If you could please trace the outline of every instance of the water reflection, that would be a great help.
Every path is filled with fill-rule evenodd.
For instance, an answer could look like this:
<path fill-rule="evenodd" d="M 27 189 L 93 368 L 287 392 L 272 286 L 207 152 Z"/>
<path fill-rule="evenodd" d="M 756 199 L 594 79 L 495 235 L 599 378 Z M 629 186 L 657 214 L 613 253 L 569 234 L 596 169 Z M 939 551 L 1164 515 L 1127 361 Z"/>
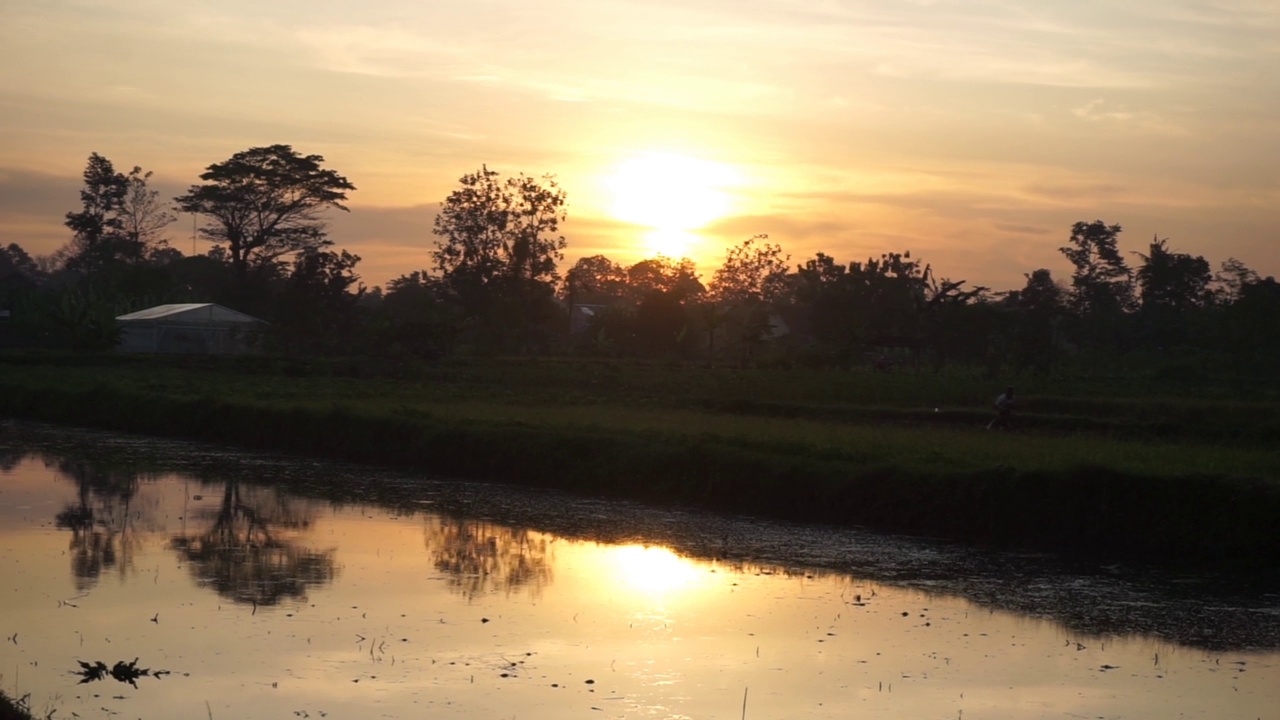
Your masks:
<path fill-rule="evenodd" d="M 76 484 L 76 502 L 65 506 L 55 519 L 55 527 L 71 531 L 70 552 L 72 573 L 77 591 L 84 592 L 96 586 L 104 570 L 116 568 L 122 577 L 132 569 L 138 538 L 134 530 L 138 513 L 132 506 L 140 483 L 137 471 L 123 470 L 77 458 L 47 458 L 45 464 Z"/>
<path fill-rule="evenodd" d="M 424 518 L 424 543 L 433 560 L 435 569 L 445 574 L 449 587 L 470 600 L 491 592 L 511 593 L 523 590 L 536 600 L 553 577 L 548 538 L 532 533 L 529 529 L 498 525 L 487 521 L 429 515 Z"/>
<path fill-rule="evenodd" d="M 1280 603 L 1255 595 L 1247 606 L 1189 589 L 1185 597 L 1126 578 L 1075 574 L 1042 558 L 994 557 L 940 545 L 834 529 L 779 525 L 490 486 L 442 482 L 160 442 L 145 452 L 130 438 L 89 436 L 90 442 L 58 451 L 81 458 L 132 443 L 124 461 L 83 465 L 28 461 L 0 479 L 1 668 L 21 669 L 20 691 L 57 701 L 58 716 L 201 717 L 519 717 L 530 720 L 576 717 L 976 717 L 1024 720 L 1046 717 L 1264 717 L 1280 700 L 1280 656 L 1273 652 L 1222 654 L 1185 646 L 1275 649 Z M 68 531 L 111 538 L 97 571 L 124 566 L 121 535 L 138 537 L 126 582 L 102 582 L 83 603 L 51 603 L 66 592 L 65 531 L 49 527 L 56 513 Z M 155 662 L 174 673 L 162 682 L 127 683 Z M 286 604 L 311 594 L 285 612 L 249 612 L 226 603 Z M 1171 617 L 1167 632 L 1140 635 L 1144 618 Z M 109 689 L 74 684 L 78 678 L 127 678 Z M 1088 637 L 1077 630 L 1108 623 L 1123 636 Z M 160 476 L 144 457 L 162 458 L 181 473 Z M 1003 613 L 994 607 L 1038 604 L 1039 613 Z M 1064 608 L 1068 599 L 1079 607 L 1079 626 Z"/>
<path fill-rule="evenodd" d="M 154 503 L 140 482 L 158 475 L 158 469 L 176 470 L 210 488 L 209 501 L 190 512 L 173 513 L 201 522 L 199 530 L 166 531 L 167 542 L 200 584 L 237 603 L 268 605 L 305 598 L 311 589 L 334 581 L 336 552 L 305 543 L 318 509 L 352 506 L 394 508 L 399 517 L 420 516 L 420 541 L 431 568 L 450 590 L 471 602 L 491 593 L 541 598 L 558 574 L 553 570 L 555 538 L 608 543 L 610 560 L 596 572 L 634 593 L 675 596 L 688 571 L 661 554 L 713 560 L 734 573 L 755 566 L 808 576 L 834 575 L 919 590 L 942 597 L 960 596 L 983 607 L 1051 620 L 1082 636 L 1144 635 L 1215 651 L 1280 648 L 1280 616 L 1274 584 L 1256 585 L 1225 577 L 1174 577 L 1137 568 L 1102 568 L 1046 558 L 984 552 L 938 543 L 831 528 L 770 523 L 642 507 L 629 503 L 392 475 L 284 458 L 243 455 L 210 447 L 14 424 L 6 427 L 0 441 L 33 449 L 48 458 L 91 458 L 95 460 L 46 460 L 75 482 L 77 494 L 58 516 L 58 525 L 72 532 L 72 566 L 78 589 L 88 589 L 108 568 L 128 572 L 138 533 Z M 11 465 L 24 453 L 0 446 L 0 455 Z"/>
<path fill-rule="evenodd" d="M 293 536 L 310 528 L 315 512 L 307 505 L 289 497 L 273 488 L 250 486 L 232 480 L 224 483 L 221 501 L 215 509 L 202 509 L 197 515 L 211 523 L 203 532 L 173 535 L 169 545 L 188 562 L 189 570 L 201 586 L 211 588 L 221 596 L 237 603 L 270 606 L 287 599 L 304 600 L 309 587 L 326 584 L 333 580 L 336 572 L 332 549 L 319 551 L 303 546 Z"/>

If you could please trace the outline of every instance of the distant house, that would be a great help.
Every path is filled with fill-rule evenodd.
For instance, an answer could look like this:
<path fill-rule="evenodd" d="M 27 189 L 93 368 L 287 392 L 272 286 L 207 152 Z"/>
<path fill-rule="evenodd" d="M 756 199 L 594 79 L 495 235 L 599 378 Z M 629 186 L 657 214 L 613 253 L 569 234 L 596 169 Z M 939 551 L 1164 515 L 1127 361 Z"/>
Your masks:
<path fill-rule="evenodd" d="M 118 350 L 122 352 L 151 353 L 236 354 L 251 352 L 256 334 L 268 324 L 264 321 L 213 303 L 190 303 L 186 304 L 166 304 L 119 316 L 115 319 L 122 329 Z"/>
<path fill-rule="evenodd" d="M 603 313 L 608 309 L 608 305 L 594 304 L 573 304 L 570 309 L 570 334 L 576 336 L 587 332 Z"/>

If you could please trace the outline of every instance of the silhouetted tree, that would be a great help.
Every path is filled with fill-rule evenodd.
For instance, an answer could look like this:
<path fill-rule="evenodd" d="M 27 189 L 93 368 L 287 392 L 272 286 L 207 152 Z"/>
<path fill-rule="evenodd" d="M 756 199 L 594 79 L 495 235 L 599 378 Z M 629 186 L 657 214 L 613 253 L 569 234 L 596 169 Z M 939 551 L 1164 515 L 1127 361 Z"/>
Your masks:
<path fill-rule="evenodd" d="M 1144 333 L 1149 342 L 1161 347 L 1185 342 L 1190 313 L 1205 304 L 1209 298 L 1209 285 L 1212 280 L 1210 265 L 1203 257 L 1169 251 L 1166 239 L 1153 239 L 1148 254 L 1136 253 L 1144 262 L 1136 273 L 1141 302 L 1140 315 Z"/>
<path fill-rule="evenodd" d="M 527 351 L 539 344 L 538 331 L 554 318 L 553 285 L 558 277 L 556 267 L 567 241 L 557 234 L 565 217 L 565 195 L 550 175 L 537 179 L 521 175 L 504 179 L 484 166 L 480 171 L 462 176 L 459 188 L 448 196 L 436 218 L 433 232 L 440 237 L 432 254 L 438 270 L 476 324 L 475 340 L 496 349 L 514 344 Z"/>
<path fill-rule="evenodd" d="M 1138 252 L 1144 263 L 1136 272 L 1142 309 L 1160 308 L 1178 311 L 1201 305 L 1205 301 L 1212 276 L 1209 264 L 1203 257 L 1169 251 L 1166 239 L 1153 239 L 1148 256 Z"/>
<path fill-rule="evenodd" d="M 111 161 L 95 152 L 91 154 L 83 174 L 84 186 L 79 193 L 83 208 L 78 212 L 67 212 L 65 224 L 74 233 L 68 263 L 74 270 L 95 271 L 104 260 L 115 256 L 121 250 L 120 245 L 123 238 L 123 225 L 120 213 L 128 187 L 127 177 L 115 170 Z"/>
<path fill-rule="evenodd" d="M 85 184 L 80 193 L 82 208 L 79 212 L 67 212 L 65 224 L 75 234 L 64 252 L 68 269 L 91 275 L 102 271 L 114 264 L 138 264 L 144 261 L 153 250 L 165 244 L 160 232 L 175 218 L 158 200 L 158 193 L 146 185 L 152 174 L 136 166 L 126 175 L 116 171 L 110 160 L 93 152 L 90 157 L 83 175 Z"/>
<path fill-rule="evenodd" d="M 1090 223 L 1078 222 L 1073 225 L 1069 244 L 1059 249 L 1075 268 L 1072 279 L 1072 301 L 1078 313 L 1085 315 L 1126 310 L 1132 305 L 1132 274 L 1117 247 L 1117 240 L 1122 228 L 1119 224 L 1107 226 L 1101 219 Z"/>
<path fill-rule="evenodd" d="M 1016 363 L 1021 368 L 1029 368 L 1041 374 L 1047 374 L 1053 370 L 1057 356 L 1057 329 L 1065 311 L 1066 293 L 1053 279 L 1049 269 L 1039 269 L 1025 276 L 1028 280 L 1021 290 L 1010 293 L 1008 300 L 1016 310 L 1013 331 L 1013 345 Z"/>
<path fill-rule="evenodd" d="M 677 353 L 690 342 L 691 309 L 705 291 L 699 279 L 693 262 L 685 257 L 678 261 L 660 256 L 636 262 L 626 270 L 627 281 L 625 298 L 634 311 L 606 314 L 604 331 L 629 353 L 650 356 L 668 355 Z"/>
<path fill-rule="evenodd" d="M 150 260 L 161 264 L 174 258 L 171 254 L 166 256 L 166 252 L 175 253 L 163 236 L 163 230 L 177 219 L 168 206 L 159 199 L 160 192 L 147 187 L 153 172 L 142 172 L 141 168 L 135 166 L 126 179 L 126 186 L 119 213 L 121 229 L 126 243 L 130 248 L 141 248 L 142 253 Z"/>
<path fill-rule="evenodd" d="M 331 245 L 322 216 L 329 207 L 347 211 L 343 203 L 355 186 L 342 175 L 321 166 L 325 159 L 319 155 L 299 155 L 290 145 L 277 144 L 240 151 L 225 161 L 211 165 L 199 178 L 205 183 L 191 186 L 187 193 L 174 199 L 182 211 L 204 216 L 210 221 L 200 229 L 201 235 L 225 248 L 236 277 L 242 281 L 253 268 L 272 263 L 285 256 L 308 250 L 319 250 Z"/>
<path fill-rule="evenodd" d="M 627 283 L 627 274 L 624 268 L 603 255 L 596 255 L 579 259 L 567 273 L 561 286 L 561 296 L 570 304 L 607 304 L 618 301 L 624 295 Z"/>
<path fill-rule="evenodd" d="M 1212 285 L 1215 299 L 1220 304 L 1230 304 L 1239 299 L 1245 286 L 1256 283 L 1260 280 L 1258 274 L 1238 259 L 1232 257 L 1222 263 L 1219 271 L 1215 273 Z"/>
<path fill-rule="evenodd" d="M 35 291 L 44 278 L 44 274 L 22 247 L 14 242 L 6 247 L 0 247 L 0 309 L 13 309 L 14 305 Z"/>
<path fill-rule="evenodd" d="M 1118 237 L 1122 229 L 1120 225 L 1106 225 L 1101 219 L 1090 223 L 1078 222 L 1073 225 L 1069 245 L 1061 247 L 1060 251 L 1074 266 L 1070 302 L 1077 321 L 1077 333 L 1083 341 L 1097 345 L 1122 347 L 1125 328 L 1125 313 L 1133 307 L 1133 274 L 1125 262 L 1117 246 Z"/>
<path fill-rule="evenodd" d="M 786 291 L 789 255 L 784 255 L 780 246 L 766 242 L 769 236 L 761 234 L 728 249 L 723 264 L 715 271 L 700 311 L 708 341 L 708 352 L 714 355 L 716 329 L 723 327 L 731 332 L 730 340 L 739 347 L 741 364 L 748 362 L 772 329 L 771 314 L 773 304 Z"/>
<path fill-rule="evenodd" d="M 497 172 L 484 167 L 480 171 L 462 176 L 459 187 L 448 196 L 435 220 L 434 233 L 442 238 L 433 254 L 437 267 L 446 279 L 484 286 L 500 277 L 517 278 L 533 281 L 553 281 L 557 278 L 556 263 L 563 258 L 564 238 L 558 235 L 559 226 L 565 219 L 565 195 L 550 175 L 538 180 L 522 174 L 502 180 Z"/>
<path fill-rule="evenodd" d="M 357 306 L 365 290 L 354 270 L 361 258 L 344 250 L 337 253 L 324 250 L 310 249 L 297 254 L 278 301 L 275 316 L 279 335 L 287 347 L 322 353 L 351 351 L 358 322 Z"/>

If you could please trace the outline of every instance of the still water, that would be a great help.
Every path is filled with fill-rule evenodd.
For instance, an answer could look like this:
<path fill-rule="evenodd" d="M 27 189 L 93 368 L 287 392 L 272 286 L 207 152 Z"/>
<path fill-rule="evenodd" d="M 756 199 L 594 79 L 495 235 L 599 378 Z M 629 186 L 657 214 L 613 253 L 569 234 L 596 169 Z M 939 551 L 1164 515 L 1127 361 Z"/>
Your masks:
<path fill-rule="evenodd" d="M 940 543 L 837 529 L 719 517 L 491 485 L 450 482 L 215 448 L 0 422 L 0 689 L 60 718 L 831 718 L 1280 718 L 1280 596 L 1220 578 L 1170 577 L 1139 568 L 1072 566 L 1048 558 L 977 552 Z M 124 670 L 88 681 L 82 664 Z"/>

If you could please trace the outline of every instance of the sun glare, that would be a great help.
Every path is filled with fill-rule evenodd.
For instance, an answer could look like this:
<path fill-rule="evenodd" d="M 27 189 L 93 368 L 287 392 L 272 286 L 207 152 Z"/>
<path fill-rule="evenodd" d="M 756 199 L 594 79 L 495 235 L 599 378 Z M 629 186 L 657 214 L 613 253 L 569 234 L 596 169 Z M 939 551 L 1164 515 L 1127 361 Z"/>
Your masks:
<path fill-rule="evenodd" d="M 695 565 L 664 548 L 633 545 L 615 548 L 611 562 L 623 584 L 636 591 L 652 595 L 664 595 L 686 588 L 695 582 L 699 574 Z"/>
<path fill-rule="evenodd" d="M 682 244 L 687 247 L 691 238 L 687 237 L 677 243 L 678 234 L 699 228 L 729 213 L 731 200 L 726 188 L 736 183 L 736 174 L 729 166 L 719 163 L 670 153 L 648 153 L 623 160 L 605 180 L 612 195 L 612 215 L 619 220 L 665 232 L 663 238 L 649 238 L 653 250 L 675 249 Z M 678 253 L 663 252 L 679 258 Z"/>
<path fill-rule="evenodd" d="M 695 255 L 693 248 L 700 243 L 701 239 L 693 233 L 684 230 L 659 228 L 646 233 L 644 238 L 648 254 L 664 256 L 668 258 L 678 259 Z"/>

